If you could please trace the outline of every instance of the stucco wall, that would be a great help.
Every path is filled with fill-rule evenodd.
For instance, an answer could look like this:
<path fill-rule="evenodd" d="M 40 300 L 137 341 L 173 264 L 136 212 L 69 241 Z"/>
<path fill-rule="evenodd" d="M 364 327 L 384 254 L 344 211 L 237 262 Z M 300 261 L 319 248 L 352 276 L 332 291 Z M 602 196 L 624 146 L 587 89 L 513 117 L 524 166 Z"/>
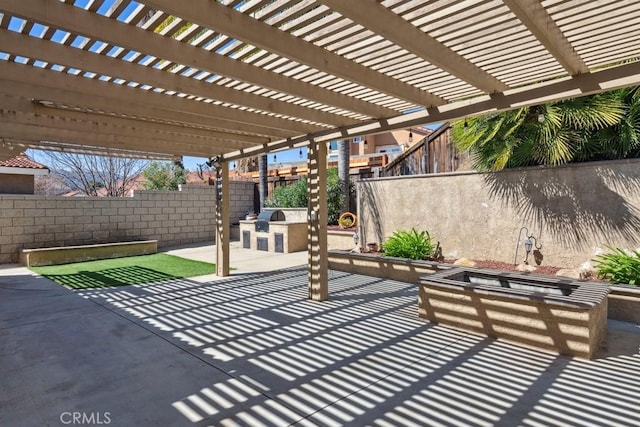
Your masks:
<path fill-rule="evenodd" d="M 74 198 L 34 196 L 0 195 L 0 263 L 17 262 L 19 249 L 122 241 L 127 240 L 158 239 L 158 246 L 164 246 L 214 240 L 215 230 L 215 186 L 187 185 L 180 191 L 136 191 L 133 197 L 119 198 L 85 197 Z M 237 223 L 253 205 L 254 184 L 250 182 L 230 181 L 230 214 L 232 223 Z"/>
<path fill-rule="evenodd" d="M 440 241 L 445 257 L 462 257 L 513 262 L 518 232 L 523 225 L 536 237 L 544 265 L 573 267 L 589 260 L 607 245 L 636 248 L 640 245 L 640 159 L 589 163 L 549 168 L 537 167 L 491 173 L 474 172 L 374 179 L 358 182 L 358 209 L 362 242 L 382 242 L 396 230 L 415 228 L 429 231 L 434 238 Z M 519 261 L 525 256 L 521 245 Z"/>
<path fill-rule="evenodd" d="M 12 174 L 0 174 L 0 194 L 34 194 L 34 175 Z"/>

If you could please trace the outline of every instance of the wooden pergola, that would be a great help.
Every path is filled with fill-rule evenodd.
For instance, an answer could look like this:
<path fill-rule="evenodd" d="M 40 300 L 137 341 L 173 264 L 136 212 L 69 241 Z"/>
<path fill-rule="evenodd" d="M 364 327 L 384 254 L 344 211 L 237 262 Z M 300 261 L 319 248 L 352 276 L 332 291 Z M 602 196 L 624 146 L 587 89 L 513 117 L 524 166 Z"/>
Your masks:
<path fill-rule="evenodd" d="M 633 0 L 316 0 L 0 0 L 0 156 L 7 144 L 50 149 L 72 148 L 84 152 L 157 156 L 221 156 L 222 190 L 218 211 L 218 274 L 228 273 L 228 160 L 309 144 L 310 181 L 309 233 L 310 295 L 317 300 L 327 298 L 324 186 L 326 146 L 324 142 L 476 115 L 640 84 L 640 2 Z"/>

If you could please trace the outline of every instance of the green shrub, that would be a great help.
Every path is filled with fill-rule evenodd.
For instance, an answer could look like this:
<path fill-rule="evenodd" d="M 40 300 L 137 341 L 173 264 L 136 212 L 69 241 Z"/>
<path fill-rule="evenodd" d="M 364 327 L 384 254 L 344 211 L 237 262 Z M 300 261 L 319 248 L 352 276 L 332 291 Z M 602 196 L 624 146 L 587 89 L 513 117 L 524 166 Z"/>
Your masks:
<path fill-rule="evenodd" d="M 618 248 L 608 247 L 613 252 L 596 256 L 594 260 L 596 263 L 595 268 L 598 276 L 613 283 L 627 284 L 640 286 L 640 250 L 628 251 Z"/>
<path fill-rule="evenodd" d="M 273 194 L 273 198 L 266 201 L 265 204 L 270 207 L 292 208 L 299 207 L 307 207 L 307 202 L 308 198 L 307 194 L 308 188 L 307 178 L 306 177 L 288 186 L 281 186 L 274 188 Z"/>
<path fill-rule="evenodd" d="M 383 249 L 386 255 L 390 256 L 408 258 L 416 260 L 423 260 L 433 255 L 435 251 L 435 246 L 432 242 L 429 233 L 426 231 L 418 232 L 414 227 L 409 231 L 396 231 L 383 245 Z"/>
<path fill-rule="evenodd" d="M 338 224 L 338 221 L 341 214 L 342 204 L 342 189 L 340 180 L 338 174 L 338 168 L 330 168 L 327 172 L 327 197 L 328 219 L 328 224 Z M 354 191 L 350 184 L 350 192 Z"/>
<path fill-rule="evenodd" d="M 265 202 L 265 206 L 272 207 L 290 208 L 297 207 L 307 207 L 308 201 L 308 183 L 306 177 L 293 184 L 286 186 L 276 187 L 273 193 L 273 197 Z M 328 176 L 327 181 L 328 224 L 337 224 L 341 214 L 342 192 L 337 168 L 330 168 L 327 172 Z M 353 186 L 350 186 L 350 192 L 353 192 Z"/>

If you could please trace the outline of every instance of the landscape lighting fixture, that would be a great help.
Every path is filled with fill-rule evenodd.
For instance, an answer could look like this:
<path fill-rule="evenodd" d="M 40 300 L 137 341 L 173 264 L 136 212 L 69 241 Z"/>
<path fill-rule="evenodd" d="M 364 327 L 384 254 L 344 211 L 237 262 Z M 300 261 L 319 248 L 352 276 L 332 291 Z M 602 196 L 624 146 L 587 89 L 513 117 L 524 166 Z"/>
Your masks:
<path fill-rule="evenodd" d="M 528 255 L 531 251 L 533 246 L 533 242 L 531 238 L 531 236 L 528 236 L 524 242 L 524 247 L 527 254 Z"/>
<path fill-rule="evenodd" d="M 354 243 L 357 247 L 359 239 L 359 234 L 358 236 L 357 230 L 353 235 L 353 236 Z"/>
<path fill-rule="evenodd" d="M 537 119 L 539 123 L 543 123 L 545 121 L 545 117 L 542 113 L 538 115 Z"/>
<path fill-rule="evenodd" d="M 528 264 L 528 258 L 534 248 L 539 251 L 542 247 L 542 245 L 538 245 L 536 237 L 532 234 L 530 234 L 527 227 L 521 227 L 521 228 L 518 234 L 518 238 L 516 244 L 514 259 L 514 265 L 516 265 L 518 261 L 518 252 L 521 242 L 524 247 L 526 253 L 524 260 L 524 264 Z M 524 241 L 521 240 L 524 231 Z"/>
<path fill-rule="evenodd" d="M 409 135 L 408 140 L 410 143 L 413 142 L 413 135 L 411 130 L 409 130 Z"/>

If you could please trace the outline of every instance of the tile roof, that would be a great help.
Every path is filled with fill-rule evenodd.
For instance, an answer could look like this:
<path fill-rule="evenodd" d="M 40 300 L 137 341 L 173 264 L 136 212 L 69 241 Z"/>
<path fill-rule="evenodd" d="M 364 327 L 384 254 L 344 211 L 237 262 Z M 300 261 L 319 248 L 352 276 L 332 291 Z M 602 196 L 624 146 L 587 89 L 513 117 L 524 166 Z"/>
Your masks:
<path fill-rule="evenodd" d="M 14 167 L 18 168 L 39 169 L 48 169 L 47 167 L 30 159 L 24 152 L 23 152 L 15 157 L 5 161 L 0 161 L 0 167 Z"/>

